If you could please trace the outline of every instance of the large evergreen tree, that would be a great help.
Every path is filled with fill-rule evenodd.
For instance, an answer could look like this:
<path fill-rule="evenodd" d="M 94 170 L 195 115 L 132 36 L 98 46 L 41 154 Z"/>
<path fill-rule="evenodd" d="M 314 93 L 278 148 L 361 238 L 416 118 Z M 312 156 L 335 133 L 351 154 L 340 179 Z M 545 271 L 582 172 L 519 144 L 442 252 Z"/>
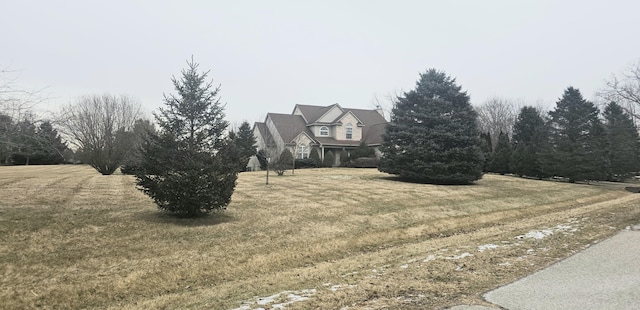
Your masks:
<path fill-rule="evenodd" d="M 634 125 L 632 118 L 621 106 L 614 102 L 610 102 L 605 108 L 603 112 L 604 118 L 604 126 L 606 137 L 606 147 L 607 179 L 612 180 L 618 180 L 623 179 L 633 173 L 640 171 L 640 142 L 638 132 Z"/>
<path fill-rule="evenodd" d="M 542 178 L 544 174 L 541 169 L 539 155 L 544 145 L 546 139 L 545 122 L 541 115 L 539 110 L 530 106 L 526 106 L 521 109 L 514 125 L 514 130 L 512 139 L 512 143 L 514 147 L 510 164 L 512 172 L 521 176 L 525 175 L 531 177 L 535 177 Z"/>
<path fill-rule="evenodd" d="M 416 88 L 399 97 L 394 107 L 390 124 L 387 126 L 381 150 L 384 155 L 380 162 L 379 171 L 398 175 L 402 178 L 413 181 L 441 184 L 467 184 L 481 178 L 484 161 L 480 145 L 476 113 L 470 104 L 468 95 L 456 84 L 455 80 L 444 73 L 433 69 L 422 74 L 416 84 Z"/>
<path fill-rule="evenodd" d="M 556 108 L 550 112 L 549 131 L 550 150 L 547 154 L 548 158 L 545 169 L 552 175 L 566 177 L 572 182 L 579 180 L 596 180 L 601 178 L 603 171 L 604 155 L 601 147 L 602 131 L 602 126 L 598 117 L 599 112 L 594 104 L 584 99 L 578 89 L 569 86 L 564 92 L 563 96 L 556 104 Z"/>
<path fill-rule="evenodd" d="M 234 164 L 240 158 L 229 158 L 228 153 L 229 142 L 225 133 L 228 124 L 224 119 L 223 107 L 218 98 L 219 87 L 213 87 L 211 82 L 206 81 L 208 71 L 200 74 L 197 70 L 198 65 L 191 60 L 179 79 L 171 78 L 178 96 L 165 94 L 165 105 L 155 117 L 160 129 L 159 133 L 148 138 L 142 149 L 142 166 L 136 173 L 138 187 L 152 198 L 161 209 L 176 214 L 195 216 L 226 208 L 234 190 L 237 174 Z"/>

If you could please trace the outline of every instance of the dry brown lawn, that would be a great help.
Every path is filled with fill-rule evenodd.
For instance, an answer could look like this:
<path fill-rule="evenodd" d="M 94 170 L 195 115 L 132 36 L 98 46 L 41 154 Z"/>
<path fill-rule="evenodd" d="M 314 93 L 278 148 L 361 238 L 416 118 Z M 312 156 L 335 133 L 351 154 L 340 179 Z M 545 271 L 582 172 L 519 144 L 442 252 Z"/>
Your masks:
<path fill-rule="evenodd" d="M 444 308 L 459 304 L 483 304 L 482 293 L 540 269 L 640 221 L 640 195 L 626 192 L 619 187 L 551 182 L 490 175 L 470 186 L 443 186 L 403 183 L 371 169 L 308 169 L 270 179 L 270 185 L 264 185 L 264 172 L 241 173 L 228 211 L 204 218 L 180 219 L 161 213 L 145 195 L 135 189 L 133 177 L 121 175 L 103 176 L 86 166 L 32 166 L 24 167 L 0 167 L 0 300 L 4 309 L 44 308 L 49 309 L 88 308 L 137 309 L 159 308 L 226 309 L 278 308 L 297 309 L 405 309 Z"/>

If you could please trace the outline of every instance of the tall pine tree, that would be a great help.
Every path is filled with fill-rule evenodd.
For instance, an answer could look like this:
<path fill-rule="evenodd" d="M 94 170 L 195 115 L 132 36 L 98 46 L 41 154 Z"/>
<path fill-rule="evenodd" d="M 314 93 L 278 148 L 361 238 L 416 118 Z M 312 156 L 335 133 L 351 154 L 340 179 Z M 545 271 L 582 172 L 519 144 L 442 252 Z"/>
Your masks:
<path fill-rule="evenodd" d="M 571 182 L 582 180 L 596 180 L 602 178 L 604 166 L 604 155 L 601 146 L 602 140 L 602 126 L 598 117 L 599 112 L 594 104 L 584 99 L 578 89 L 569 86 L 564 92 L 563 96 L 556 104 L 556 108 L 550 112 L 549 133 L 550 151 L 545 155 L 550 157 L 546 160 L 547 164 L 545 168 L 551 175 L 566 177 Z"/>
<path fill-rule="evenodd" d="M 484 157 L 483 172 L 488 172 L 490 166 L 493 159 L 493 149 L 491 137 L 489 132 L 488 131 L 480 134 L 480 146 L 482 153 Z"/>
<path fill-rule="evenodd" d="M 514 129 L 512 141 L 514 148 L 510 164 L 511 171 L 520 176 L 525 176 L 541 178 L 544 174 L 541 169 L 539 155 L 544 145 L 546 138 L 545 121 L 541 116 L 539 110 L 530 106 L 526 106 L 521 109 L 514 125 Z"/>
<path fill-rule="evenodd" d="M 39 125 L 35 140 L 36 144 L 35 151 L 32 158 L 32 164 L 59 164 L 64 163 L 65 159 L 62 153 L 67 149 L 67 145 L 62 140 L 56 129 L 53 128 L 50 121 L 45 121 Z"/>
<path fill-rule="evenodd" d="M 484 161 L 480 145 L 476 113 L 470 104 L 468 95 L 456 84 L 454 79 L 435 69 L 431 69 L 421 75 L 414 90 L 404 93 L 404 97 L 399 97 L 393 109 L 391 121 L 387 127 L 382 146 L 383 157 L 380 162 L 379 171 L 397 175 L 410 181 L 442 184 L 467 184 L 481 178 Z"/>
<path fill-rule="evenodd" d="M 621 180 L 636 172 L 640 171 L 640 142 L 638 132 L 629 114 L 625 112 L 623 108 L 615 102 L 611 102 L 605 108 L 603 112 L 604 118 L 604 126 L 606 137 L 606 156 L 607 170 L 606 172 L 608 180 Z"/>
<path fill-rule="evenodd" d="M 228 124 L 224 119 L 223 107 L 218 98 L 219 87 L 214 88 L 211 82 L 206 81 L 208 72 L 201 73 L 197 71 L 198 65 L 191 60 L 187 69 L 182 71 L 181 79 L 171 78 L 178 96 L 165 95 L 165 107 L 160 109 L 160 113 L 154 114 L 160 130 L 158 135 L 151 135 L 143 145 L 141 170 L 136 171 L 137 186 L 155 201 L 159 208 L 170 213 L 192 216 L 199 216 L 215 210 L 224 209 L 229 203 L 234 190 L 237 177 L 237 170 L 234 165 L 240 158 L 229 158 L 229 154 L 238 154 L 230 151 L 230 145 L 225 133 Z"/>
<path fill-rule="evenodd" d="M 238 129 L 237 133 L 237 137 L 235 141 L 237 146 L 240 148 L 243 161 L 247 161 L 244 163 L 246 167 L 246 165 L 250 157 L 256 154 L 256 150 L 255 143 L 256 145 L 256 140 L 250 125 L 248 121 L 243 121 Z"/>
<path fill-rule="evenodd" d="M 507 134 L 501 131 L 500 131 L 498 139 L 496 148 L 494 152 L 492 160 L 489 171 L 492 172 L 502 174 L 510 173 L 511 172 L 509 164 L 510 164 L 512 150 L 511 149 L 511 145 Z"/>

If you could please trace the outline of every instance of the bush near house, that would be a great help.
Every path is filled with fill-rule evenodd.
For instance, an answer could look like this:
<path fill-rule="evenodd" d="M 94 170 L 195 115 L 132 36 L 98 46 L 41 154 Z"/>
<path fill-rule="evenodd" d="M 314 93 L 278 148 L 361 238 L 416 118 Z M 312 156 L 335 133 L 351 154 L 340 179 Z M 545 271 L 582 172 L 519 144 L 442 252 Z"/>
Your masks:
<path fill-rule="evenodd" d="M 296 169 L 313 168 L 318 168 L 316 161 L 310 158 L 307 158 L 303 159 L 295 159 L 295 167 Z"/>
<path fill-rule="evenodd" d="M 291 169 L 293 166 L 293 157 L 291 153 L 288 149 L 285 149 L 280 155 L 277 161 L 274 162 L 272 166 L 273 170 L 275 171 L 278 176 L 282 176 L 287 169 Z"/>
<path fill-rule="evenodd" d="M 340 164 L 341 167 L 346 167 L 349 161 L 350 160 L 349 155 L 347 151 L 343 149 L 339 154 Z"/>
<path fill-rule="evenodd" d="M 350 161 L 347 165 L 347 167 L 354 168 L 377 168 L 379 164 L 379 159 L 375 157 L 361 157 Z"/>
<path fill-rule="evenodd" d="M 313 160 L 315 163 L 316 167 L 322 167 L 323 162 L 322 161 L 320 158 L 319 154 L 318 149 L 315 148 L 311 150 L 309 159 Z"/>
<path fill-rule="evenodd" d="M 323 166 L 326 167 L 333 167 L 335 163 L 335 157 L 332 151 L 327 151 L 329 152 L 326 152 L 323 162 Z"/>

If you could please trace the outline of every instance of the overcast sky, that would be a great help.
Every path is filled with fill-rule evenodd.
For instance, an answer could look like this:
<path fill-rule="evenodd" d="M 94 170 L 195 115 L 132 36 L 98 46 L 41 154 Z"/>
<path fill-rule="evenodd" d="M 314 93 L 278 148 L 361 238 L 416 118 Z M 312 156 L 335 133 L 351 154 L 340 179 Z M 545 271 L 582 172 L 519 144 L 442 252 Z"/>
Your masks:
<path fill-rule="evenodd" d="M 425 1 L 53 1 L 22 1 L 0 0 L 0 68 L 15 70 L 18 87 L 33 89 L 46 87 L 47 101 L 45 107 L 52 110 L 85 94 L 125 94 L 138 98 L 149 114 L 163 104 L 163 93 L 174 93 L 170 78 L 178 75 L 192 55 L 202 70 L 211 70 L 210 78 L 221 85 L 221 100 L 226 103 L 227 119 L 232 122 L 255 121 L 269 112 L 291 113 L 295 104 L 329 105 L 335 103 L 352 108 L 372 108 L 375 95 L 383 99 L 390 93 L 413 89 L 419 74 L 429 68 L 439 69 L 454 77 L 470 95 L 473 104 L 478 105 L 495 96 L 518 99 L 530 104 L 545 103 L 550 109 L 567 86 L 578 87 L 587 99 L 594 99 L 604 80 L 640 58 L 639 1 Z"/>

